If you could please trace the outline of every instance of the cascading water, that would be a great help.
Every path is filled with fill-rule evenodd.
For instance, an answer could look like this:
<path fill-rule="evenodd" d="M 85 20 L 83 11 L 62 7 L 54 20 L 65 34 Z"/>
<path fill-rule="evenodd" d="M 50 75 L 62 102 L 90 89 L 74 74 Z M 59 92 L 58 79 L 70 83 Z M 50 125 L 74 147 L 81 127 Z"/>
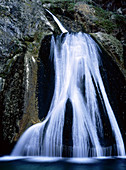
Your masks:
<path fill-rule="evenodd" d="M 100 73 L 99 69 L 99 65 L 100 57 L 98 51 L 98 46 L 92 38 L 88 34 L 82 33 L 66 33 L 64 36 L 60 35 L 56 39 L 52 35 L 51 43 L 50 60 L 54 61 L 55 77 L 55 88 L 50 108 L 45 120 L 41 123 L 34 125 L 27 130 L 22 136 L 15 147 L 11 155 L 14 156 L 56 156 L 63 157 L 64 145 L 63 140 L 64 136 L 63 135 L 65 120 L 65 114 L 66 104 L 68 100 L 71 104 L 72 108 L 72 133 L 71 138 L 72 144 L 71 148 L 73 157 L 80 157 L 109 156 L 113 154 L 124 156 L 125 154 L 125 150 L 123 140 L 115 117 L 106 94 L 105 90 Z M 103 109 L 105 112 L 104 116 L 107 117 L 110 124 L 114 140 L 115 140 L 115 147 L 103 145 L 104 135 L 104 130 L 103 121 L 101 117 L 101 112 L 99 107 L 98 96 L 101 101 Z"/>
<path fill-rule="evenodd" d="M 125 151 L 122 137 L 115 117 L 108 100 L 102 80 L 99 69 L 99 57 L 97 47 L 98 49 L 97 45 L 88 34 L 80 33 L 73 34 L 68 32 L 61 43 L 62 36 L 59 36 L 56 40 L 52 36 L 51 45 L 51 50 L 50 59 L 54 60 L 55 72 L 55 89 L 50 109 L 46 118 L 43 122 L 35 125 L 29 128 L 20 139 L 12 153 L 12 155 L 31 155 L 54 156 L 62 156 L 63 146 L 63 133 L 65 112 L 65 108 L 67 100 L 69 99 L 72 105 L 73 111 L 72 139 L 73 143 L 72 149 L 73 151 L 73 157 L 103 156 L 110 155 L 111 147 L 109 150 L 102 146 L 100 140 L 104 135 L 104 131 L 100 114 L 99 107 L 97 99 L 96 91 L 98 92 L 104 106 L 107 112 L 108 119 L 110 122 L 113 133 L 115 138 L 116 144 L 117 155 L 125 155 Z"/>
<path fill-rule="evenodd" d="M 62 33 L 67 33 L 68 32 L 63 26 L 59 20 L 47 9 L 46 10 L 53 18 L 59 27 L 61 29 Z"/>

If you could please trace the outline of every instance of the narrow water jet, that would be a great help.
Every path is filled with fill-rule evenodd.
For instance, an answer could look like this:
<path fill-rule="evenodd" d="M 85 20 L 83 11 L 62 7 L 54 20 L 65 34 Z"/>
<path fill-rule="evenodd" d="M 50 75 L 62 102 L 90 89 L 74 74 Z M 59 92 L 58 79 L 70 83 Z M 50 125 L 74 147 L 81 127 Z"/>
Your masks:
<path fill-rule="evenodd" d="M 68 31 L 64 28 L 62 24 L 48 9 L 45 9 L 53 18 L 59 27 L 61 29 L 62 33 L 67 33 Z"/>
<path fill-rule="evenodd" d="M 110 156 L 112 155 L 112 150 L 116 150 L 113 153 L 118 153 L 115 155 L 121 156 L 125 156 L 125 150 L 123 141 L 121 133 L 114 114 L 109 102 L 103 83 L 99 70 L 100 56 L 98 52 L 99 48 L 93 39 L 87 34 L 79 32 L 80 33 L 68 33 L 64 36 L 61 35 L 56 37 L 52 36 L 50 52 L 50 60 L 54 61 L 55 79 L 55 87 L 53 96 L 49 111 L 44 121 L 31 127 L 24 133 L 15 147 L 11 155 L 14 156 L 18 155 L 19 156 L 41 156 L 60 157 L 64 156 L 64 147 L 67 148 L 72 147 L 72 155 L 69 156 L 78 157 L 95 157 Z M 100 140 L 104 138 L 104 132 L 103 121 L 101 117 L 101 111 L 99 107 L 97 94 L 102 102 L 102 107 L 104 107 L 106 111 L 104 115 L 110 123 L 111 129 L 115 143 L 111 143 L 111 145 L 102 146 L 102 140 Z M 69 121 L 71 130 L 66 140 L 65 132 L 66 130 L 66 122 L 69 116 L 65 114 L 71 114 L 72 120 Z M 70 108 L 68 110 L 68 104 Z"/>

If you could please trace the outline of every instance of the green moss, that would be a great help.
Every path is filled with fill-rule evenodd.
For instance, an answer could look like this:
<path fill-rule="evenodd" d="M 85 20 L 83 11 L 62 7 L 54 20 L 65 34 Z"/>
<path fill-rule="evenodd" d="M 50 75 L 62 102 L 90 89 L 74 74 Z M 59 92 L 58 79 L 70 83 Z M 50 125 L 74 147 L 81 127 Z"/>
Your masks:
<path fill-rule="evenodd" d="M 111 19 L 111 17 L 112 13 L 110 11 L 106 11 L 101 8 L 97 7 L 93 7 L 95 10 L 95 14 L 97 18 L 95 21 L 94 21 L 97 26 L 104 29 L 106 33 L 112 33 L 113 31 L 117 26 Z"/>
<path fill-rule="evenodd" d="M 126 27 L 126 20 L 124 16 L 117 14 L 115 14 L 115 21 L 117 25 L 117 27 L 120 27 L 125 29 Z"/>
<path fill-rule="evenodd" d="M 61 10 L 64 9 L 65 9 L 65 10 L 70 12 L 74 10 L 75 3 L 66 1 L 64 1 L 60 2 L 62 1 L 58 1 L 54 3 L 51 2 L 51 4 L 50 8 L 51 12 L 55 13 L 53 14 L 57 14 L 57 13 L 61 14 Z"/>
<path fill-rule="evenodd" d="M 28 7 L 31 7 L 31 4 L 26 2 L 25 1 L 25 5 Z"/>
<path fill-rule="evenodd" d="M 15 61 L 16 61 L 15 58 L 10 58 L 12 59 L 8 59 L 8 60 L 2 73 L 0 73 L 0 77 L 5 78 L 6 78 L 6 77 L 10 71 L 11 68 Z"/>
<path fill-rule="evenodd" d="M 94 22 L 98 25 L 96 26 L 98 26 L 102 28 L 107 32 L 105 33 L 112 33 L 115 28 L 116 28 L 116 24 L 115 24 L 111 21 L 108 19 L 99 18 L 99 19 Z"/>
<path fill-rule="evenodd" d="M 7 76 L 3 73 L 0 73 L 0 77 L 5 78 Z"/>
<path fill-rule="evenodd" d="M 5 70 L 5 72 L 8 72 L 12 65 L 15 61 L 15 59 L 13 58 L 9 60 Z"/>
<path fill-rule="evenodd" d="M 124 29 L 125 29 L 126 25 L 126 21 L 124 16 L 117 14 L 112 13 L 114 12 L 107 11 L 99 7 L 94 7 L 93 5 L 93 7 L 95 10 L 95 14 L 97 18 L 96 22 L 95 20 L 96 25 L 100 27 L 101 28 L 103 28 L 106 32 L 107 33 L 112 33 L 114 29 L 115 30 L 119 28 Z"/>
<path fill-rule="evenodd" d="M 93 6 L 93 7 L 95 10 L 95 15 L 101 18 L 105 19 L 109 19 L 111 15 L 111 12 L 109 11 L 103 10 L 102 8 Z"/>
<path fill-rule="evenodd" d="M 33 36 L 30 40 L 30 38 L 26 38 L 25 41 L 25 42 L 27 46 L 28 51 L 33 55 L 36 56 L 38 56 L 39 52 L 39 50 L 42 38 L 44 37 L 44 34 L 41 32 L 37 32 L 34 34 L 34 38 Z"/>

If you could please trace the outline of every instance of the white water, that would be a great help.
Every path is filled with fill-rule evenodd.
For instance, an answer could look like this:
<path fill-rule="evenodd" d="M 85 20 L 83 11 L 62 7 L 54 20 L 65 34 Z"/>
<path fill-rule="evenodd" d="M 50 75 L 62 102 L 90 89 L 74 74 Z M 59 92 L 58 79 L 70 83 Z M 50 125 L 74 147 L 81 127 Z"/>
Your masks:
<path fill-rule="evenodd" d="M 65 117 L 65 113 L 66 103 L 68 99 L 70 100 L 73 108 L 73 126 L 72 124 L 73 157 L 86 157 L 90 156 L 95 157 L 111 156 L 111 146 L 107 148 L 103 147 L 100 140 L 99 136 L 104 136 L 104 131 L 101 118 L 101 114 L 99 110 L 97 98 L 96 93 L 96 88 L 102 101 L 103 102 L 107 112 L 106 116 L 110 122 L 116 143 L 117 155 L 121 156 L 125 156 L 125 150 L 123 140 L 115 117 L 106 94 L 105 90 L 100 73 L 99 68 L 99 58 L 98 49 L 97 45 L 93 39 L 88 35 L 83 33 L 78 33 L 74 34 L 67 33 L 61 43 L 62 35 L 55 40 L 52 36 L 51 45 L 51 50 L 50 59 L 54 60 L 55 74 L 55 88 L 54 93 L 49 112 L 45 120 L 41 123 L 34 125 L 27 130 L 23 135 L 18 142 L 11 155 L 14 156 L 47 156 L 54 157 L 52 156 L 62 157 L 63 145 L 63 132 Z"/>
<path fill-rule="evenodd" d="M 51 15 L 52 15 L 53 18 L 59 27 L 61 29 L 62 33 L 67 33 L 68 32 L 63 26 L 59 20 L 47 9 L 45 10 Z"/>
<path fill-rule="evenodd" d="M 52 16 L 58 25 L 62 32 L 67 33 L 61 43 L 62 35 L 55 40 L 53 36 L 51 42 L 50 59 L 53 60 L 54 58 L 55 76 L 55 88 L 53 98 L 51 104 L 50 109 L 45 120 L 41 123 L 34 125 L 27 130 L 22 136 L 18 142 L 11 155 L 12 156 L 39 156 L 62 157 L 63 147 L 63 130 L 64 126 L 65 116 L 66 103 L 68 99 L 70 100 L 73 108 L 73 114 L 72 137 L 73 145 L 72 147 L 73 157 L 89 157 L 87 156 L 98 157 L 111 156 L 112 147 L 102 147 L 100 141 L 100 137 L 104 136 L 104 130 L 102 125 L 101 114 L 99 110 L 97 98 L 96 93 L 96 88 L 99 93 L 99 97 L 100 97 L 105 108 L 109 119 L 114 136 L 115 137 L 117 154 L 119 156 L 125 156 L 125 150 L 123 140 L 115 117 L 111 107 L 108 100 L 102 80 L 99 69 L 99 59 L 100 57 L 97 50 L 98 48 L 97 44 L 95 43 L 89 35 L 81 33 L 71 34 L 64 28 L 60 22 L 51 12 L 47 10 Z"/>

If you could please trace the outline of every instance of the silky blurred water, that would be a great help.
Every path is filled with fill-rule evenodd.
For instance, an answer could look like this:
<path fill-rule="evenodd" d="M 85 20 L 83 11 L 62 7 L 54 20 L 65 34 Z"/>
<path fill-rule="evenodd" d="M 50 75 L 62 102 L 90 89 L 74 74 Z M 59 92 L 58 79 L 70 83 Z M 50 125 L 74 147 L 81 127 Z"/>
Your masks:
<path fill-rule="evenodd" d="M 3 159 L 1 160 L 0 158 L 0 170 L 25 170 L 29 169 L 30 170 L 56 170 L 60 169 L 61 170 L 126 170 L 126 158 L 111 158 L 107 159 L 89 158 L 82 158 L 76 159 L 68 158 L 62 159 L 64 158 L 53 158 L 55 159 L 41 158 L 19 158 L 17 156 L 17 159 Z"/>
<path fill-rule="evenodd" d="M 90 35 L 84 33 L 78 32 L 80 33 L 68 33 L 64 35 L 60 35 L 56 37 L 52 36 L 51 42 L 50 57 L 49 55 L 50 60 L 54 62 L 55 78 L 55 85 L 54 92 L 48 113 L 44 120 L 40 123 L 35 124 L 25 131 L 25 132 L 19 140 L 13 150 L 11 154 L 13 156 L 31 156 L 76 157 L 89 157 L 110 156 L 114 155 L 123 156 L 125 155 L 125 148 L 123 140 L 119 126 L 111 106 L 108 99 L 99 69 L 101 61 L 101 58 L 99 53 L 100 49 L 96 42 L 92 39 Z M 70 109 L 72 111 L 67 111 Z"/>

